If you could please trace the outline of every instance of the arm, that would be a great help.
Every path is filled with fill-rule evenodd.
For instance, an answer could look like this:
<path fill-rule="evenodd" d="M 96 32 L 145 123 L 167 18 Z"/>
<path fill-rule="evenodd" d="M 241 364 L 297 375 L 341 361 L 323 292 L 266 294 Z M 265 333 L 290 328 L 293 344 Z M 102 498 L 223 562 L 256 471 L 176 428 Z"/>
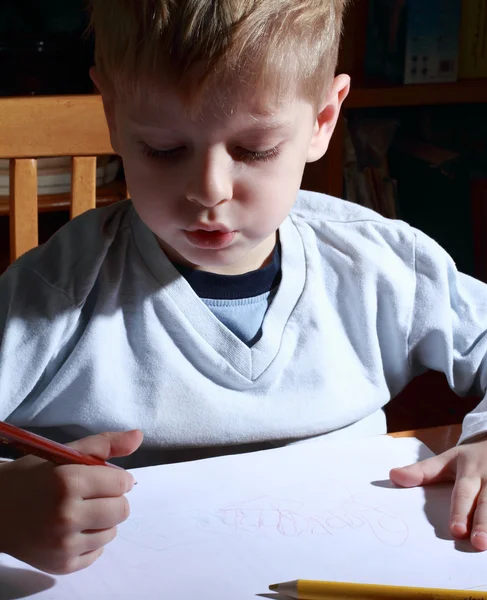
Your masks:
<path fill-rule="evenodd" d="M 458 446 L 433 458 L 403 468 L 393 469 L 390 475 L 395 484 L 407 487 L 451 480 L 455 481 L 452 496 L 450 516 L 450 528 L 452 535 L 458 538 L 470 537 L 473 546 L 479 550 L 487 550 L 487 511 L 484 505 L 487 501 L 487 397 L 487 286 L 465 275 L 458 273 L 452 260 L 436 243 L 418 232 L 416 251 L 416 287 L 415 302 L 409 339 L 409 355 L 413 367 L 426 368 L 444 372 L 452 389 L 460 395 L 478 394 L 483 398 L 475 410 L 465 417 L 461 436 Z"/>
<path fill-rule="evenodd" d="M 416 289 L 408 343 L 408 352 L 412 366 L 434 370 L 445 373 L 450 387 L 460 396 L 471 394 L 485 397 L 487 387 L 487 285 L 457 271 L 454 262 L 444 250 L 428 237 L 418 232 L 416 237 L 415 262 Z M 483 433 L 487 433 L 487 404 L 485 398 L 465 420 L 460 442 Z"/>
<path fill-rule="evenodd" d="M 63 292 L 54 288 L 34 271 L 15 265 L 7 270 L 0 278 L 0 419 L 5 420 L 10 417 L 24 400 L 34 400 L 39 396 L 62 362 L 68 349 L 70 339 L 75 335 L 81 311 Z"/>
<path fill-rule="evenodd" d="M 115 537 L 117 525 L 128 516 L 128 504 L 124 495 L 133 485 L 133 477 L 123 470 L 75 465 L 56 466 L 35 457 L 31 456 L 0 464 L 0 550 L 47 572 L 66 573 L 86 567 L 100 555 L 105 545 Z M 64 292 L 53 287 L 34 271 L 15 265 L 0 278 L 0 419 L 15 418 L 16 411 L 23 402 L 29 402 L 35 414 L 35 404 L 66 358 L 82 329 L 79 324 L 81 311 Z M 112 456 L 121 456 L 132 453 L 141 443 L 141 432 L 101 434 L 73 443 L 77 449 L 106 459 Z"/>

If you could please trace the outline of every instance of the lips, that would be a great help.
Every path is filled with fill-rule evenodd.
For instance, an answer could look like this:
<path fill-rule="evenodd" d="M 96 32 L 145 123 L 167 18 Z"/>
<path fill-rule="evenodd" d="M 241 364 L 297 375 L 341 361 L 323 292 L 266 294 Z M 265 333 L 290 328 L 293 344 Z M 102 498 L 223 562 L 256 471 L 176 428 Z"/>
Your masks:
<path fill-rule="evenodd" d="M 232 230 L 228 228 L 223 225 L 217 223 L 215 224 L 204 224 L 202 223 L 188 229 L 187 231 L 192 232 L 204 231 L 205 232 L 211 232 L 230 233 Z"/>
<path fill-rule="evenodd" d="M 198 229 L 185 230 L 184 232 L 189 242 L 195 247 L 201 249 L 217 250 L 222 249 L 230 245 L 234 238 L 236 233 L 235 231 L 231 231 L 225 228 L 211 229 L 198 228 Z"/>

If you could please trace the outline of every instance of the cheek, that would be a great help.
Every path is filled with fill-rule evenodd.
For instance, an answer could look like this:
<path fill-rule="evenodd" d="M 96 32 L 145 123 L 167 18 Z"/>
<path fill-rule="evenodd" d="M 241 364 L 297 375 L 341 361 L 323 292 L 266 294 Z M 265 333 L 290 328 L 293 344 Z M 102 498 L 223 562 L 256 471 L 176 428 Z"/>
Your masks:
<path fill-rule="evenodd" d="M 297 189 L 296 185 L 292 185 L 290 180 L 283 177 L 279 178 L 267 177 L 258 185 L 254 189 L 252 194 L 247 197 L 247 201 L 244 205 L 247 216 L 243 221 L 247 221 L 250 230 L 258 237 L 264 237 L 269 235 L 278 228 L 288 215 L 295 201 L 297 193 Z"/>
<path fill-rule="evenodd" d="M 167 199 L 172 195 L 168 194 L 169 188 L 167 182 L 161 176 L 161 171 L 150 164 L 142 157 L 142 160 L 135 157 L 126 156 L 124 158 L 124 170 L 129 194 L 136 211 L 149 228 L 156 233 L 160 230 L 162 225 L 167 219 L 168 214 L 172 209 Z"/>
<path fill-rule="evenodd" d="M 149 161 L 145 157 L 132 153 L 126 153 L 124 156 L 124 168 L 127 179 L 132 181 L 132 185 L 147 187 L 154 180 L 158 178 L 158 169 Z"/>
<path fill-rule="evenodd" d="M 300 160 L 299 156 L 295 156 L 283 155 L 276 163 L 270 164 L 256 175 L 250 176 L 251 184 L 256 193 L 260 197 L 281 197 L 284 204 L 288 203 L 289 198 L 294 198 L 300 185 L 304 168 L 305 162 Z"/>
<path fill-rule="evenodd" d="M 124 170 L 128 188 L 134 201 L 141 201 L 145 202 L 160 201 L 162 196 L 173 196 L 177 185 L 177 178 L 165 169 L 158 165 L 156 161 L 152 161 L 142 156 L 132 155 L 127 154 L 123 158 Z"/>
<path fill-rule="evenodd" d="M 279 172 L 276 177 L 272 178 L 272 187 L 267 188 L 270 203 L 265 209 L 266 213 L 273 218 L 281 223 L 290 212 L 295 202 L 301 184 L 305 163 L 304 161 L 300 161 L 298 157 L 292 157 L 282 163 Z"/>

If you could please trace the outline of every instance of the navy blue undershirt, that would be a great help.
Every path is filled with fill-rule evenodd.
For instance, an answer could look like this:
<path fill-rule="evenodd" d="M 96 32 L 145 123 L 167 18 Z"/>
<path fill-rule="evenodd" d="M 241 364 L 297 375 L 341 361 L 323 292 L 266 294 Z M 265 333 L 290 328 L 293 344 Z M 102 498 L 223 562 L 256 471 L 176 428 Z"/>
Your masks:
<path fill-rule="evenodd" d="M 260 269 L 239 275 L 222 275 L 194 269 L 186 266 L 174 263 L 175 267 L 188 282 L 199 297 L 207 299 L 223 299 L 227 300 L 248 298 L 261 295 L 278 286 L 281 278 L 281 268 L 280 247 L 278 242 L 275 247 L 269 264 Z"/>

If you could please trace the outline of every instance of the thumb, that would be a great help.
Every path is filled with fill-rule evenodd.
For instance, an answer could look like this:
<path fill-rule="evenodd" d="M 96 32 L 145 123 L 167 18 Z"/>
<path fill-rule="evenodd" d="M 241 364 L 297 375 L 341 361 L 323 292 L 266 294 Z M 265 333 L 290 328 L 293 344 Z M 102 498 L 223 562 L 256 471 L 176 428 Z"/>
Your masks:
<path fill-rule="evenodd" d="M 106 432 L 84 438 L 68 444 L 70 446 L 81 452 L 106 460 L 115 457 L 120 457 L 132 454 L 140 445 L 144 436 L 140 430 L 133 430 L 126 432 Z"/>
<path fill-rule="evenodd" d="M 441 454 L 404 467 L 392 469 L 389 474 L 391 481 L 397 485 L 403 487 L 412 487 L 453 480 L 454 478 L 452 467 L 452 462 L 454 458 L 453 453 L 449 451 Z"/>

